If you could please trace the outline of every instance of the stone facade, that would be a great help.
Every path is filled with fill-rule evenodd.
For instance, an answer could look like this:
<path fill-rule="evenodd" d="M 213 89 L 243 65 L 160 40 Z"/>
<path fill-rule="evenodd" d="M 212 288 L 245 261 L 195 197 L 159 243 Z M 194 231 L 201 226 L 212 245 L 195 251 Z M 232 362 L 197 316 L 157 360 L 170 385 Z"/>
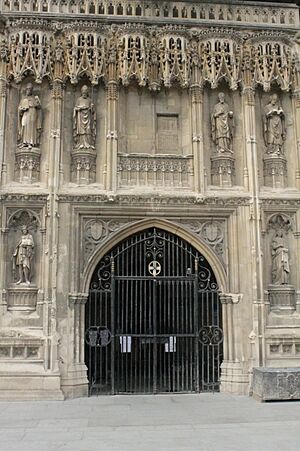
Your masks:
<path fill-rule="evenodd" d="M 158 226 L 185 237 L 205 254 L 218 279 L 223 315 L 224 341 L 224 360 L 222 364 L 221 390 L 234 393 L 251 393 L 253 367 L 300 367 L 300 53 L 299 8 L 294 2 L 221 2 L 108 0 L 0 0 L 0 221 L 0 399 L 56 398 L 87 395 L 87 374 L 84 359 L 84 312 L 92 274 L 101 257 L 121 239 L 147 227 Z"/>

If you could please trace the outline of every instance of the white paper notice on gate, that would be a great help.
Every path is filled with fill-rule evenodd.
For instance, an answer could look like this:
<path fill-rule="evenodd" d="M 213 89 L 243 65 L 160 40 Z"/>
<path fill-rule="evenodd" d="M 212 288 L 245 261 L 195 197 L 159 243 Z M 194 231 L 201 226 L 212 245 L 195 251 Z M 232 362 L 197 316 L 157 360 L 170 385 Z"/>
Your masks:
<path fill-rule="evenodd" d="M 173 353 L 176 352 L 176 337 L 170 336 L 168 341 L 169 342 L 165 343 L 165 352 Z"/>
<path fill-rule="evenodd" d="M 121 353 L 131 353 L 131 343 L 132 339 L 131 336 L 122 336 L 120 337 Z"/>

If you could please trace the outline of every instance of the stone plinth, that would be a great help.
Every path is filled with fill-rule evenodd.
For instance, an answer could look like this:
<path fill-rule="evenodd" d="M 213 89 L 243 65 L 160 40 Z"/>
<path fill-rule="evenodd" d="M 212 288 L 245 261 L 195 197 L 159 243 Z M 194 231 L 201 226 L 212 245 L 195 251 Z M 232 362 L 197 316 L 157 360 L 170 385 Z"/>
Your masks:
<path fill-rule="evenodd" d="M 22 183 L 31 183 L 39 181 L 40 173 L 40 161 L 41 153 L 39 148 L 19 147 L 16 150 L 16 159 L 15 164 L 16 180 Z"/>
<path fill-rule="evenodd" d="M 269 285 L 268 289 L 268 293 L 270 305 L 270 311 L 278 313 L 289 313 L 294 312 L 296 307 L 295 300 L 295 288 L 291 285 Z"/>
<path fill-rule="evenodd" d="M 291 400 L 300 399 L 300 367 L 298 368 L 286 367 L 288 368 L 253 368 L 253 397 L 258 400 L 262 401 Z"/>
<path fill-rule="evenodd" d="M 92 149 L 74 149 L 72 152 L 71 178 L 72 182 L 80 185 L 84 185 L 94 183 L 96 178 L 96 155 L 95 150 L 91 148 Z"/>
<path fill-rule="evenodd" d="M 268 155 L 263 158 L 264 164 L 264 184 L 269 187 L 276 188 L 283 188 L 286 186 L 287 168 L 287 162 L 285 157 L 276 155 Z"/>
<path fill-rule="evenodd" d="M 211 171 L 212 185 L 224 187 L 230 187 L 233 185 L 235 172 L 235 162 L 234 158 L 230 155 L 218 155 L 211 158 Z"/>
<path fill-rule="evenodd" d="M 7 309 L 11 311 L 34 311 L 36 310 L 38 287 L 28 287 L 23 284 L 21 286 L 17 286 L 12 288 L 8 288 L 7 292 L 8 296 Z"/>

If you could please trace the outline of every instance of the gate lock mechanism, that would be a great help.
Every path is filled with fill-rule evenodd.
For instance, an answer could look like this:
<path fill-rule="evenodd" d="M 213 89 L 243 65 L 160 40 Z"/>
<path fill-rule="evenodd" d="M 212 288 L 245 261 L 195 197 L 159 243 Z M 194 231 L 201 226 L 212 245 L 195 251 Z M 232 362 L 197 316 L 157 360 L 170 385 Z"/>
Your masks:
<path fill-rule="evenodd" d="M 93 326 L 89 328 L 88 328 L 85 335 L 85 340 L 87 344 L 91 347 L 105 347 L 109 345 L 111 341 L 111 333 L 109 329 L 107 327 L 103 326 Z"/>

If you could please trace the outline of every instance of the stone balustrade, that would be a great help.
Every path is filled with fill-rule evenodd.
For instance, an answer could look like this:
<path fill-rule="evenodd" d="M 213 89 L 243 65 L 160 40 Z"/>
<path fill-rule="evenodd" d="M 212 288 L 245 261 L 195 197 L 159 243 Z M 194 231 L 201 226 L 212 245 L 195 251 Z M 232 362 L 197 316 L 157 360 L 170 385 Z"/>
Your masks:
<path fill-rule="evenodd" d="M 118 159 L 118 176 L 119 187 L 154 186 L 158 186 L 166 188 L 170 187 L 179 189 L 186 188 L 191 188 L 191 176 L 193 172 L 193 160 L 192 156 L 161 155 L 155 155 L 119 154 Z"/>
<path fill-rule="evenodd" d="M 209 2 L 205 3 L 189 1 L 181 2 L 170 2 L 131 0 L 56 0 L 0 0 L 0 9 L 3 13 L 10 12 L 69 14 L 84 14 L 90 16 L 107 16 L 143 17 L 180 20 L 189 19 L 200 21 L 225 22 L 237 22 L 259 24 L 264 24 L 286 26 L 297 26 L 299 23 L 299 15 L 298 8 L 289 4 L 286 5 L 282 4 L 277 5 L 264 3 L 259 8 L 255 2 L 236 2 L 227 1 L 221 4 Z"/>

